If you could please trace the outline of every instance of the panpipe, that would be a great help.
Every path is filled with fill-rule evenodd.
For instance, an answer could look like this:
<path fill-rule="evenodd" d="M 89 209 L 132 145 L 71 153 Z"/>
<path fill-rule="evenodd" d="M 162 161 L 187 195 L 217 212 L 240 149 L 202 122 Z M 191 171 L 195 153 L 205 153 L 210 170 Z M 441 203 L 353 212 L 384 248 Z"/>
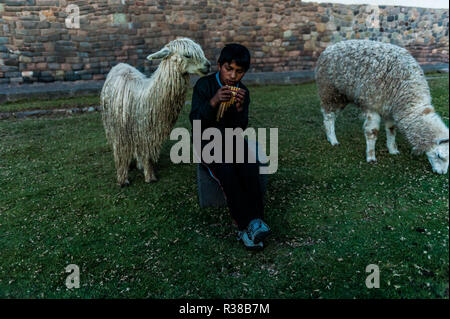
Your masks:
<path fill-rule="evenodd" d="M 237 93 L 240 89 L 237 87 L 227 86 L 231 91 L 232 95 L 231 99 L 229 101 L 225 102 L 221 102 L 217 115 L 216 120 L 218 121 L 223 117 L 224 113 L 235 101 L 235 97 Z"/>

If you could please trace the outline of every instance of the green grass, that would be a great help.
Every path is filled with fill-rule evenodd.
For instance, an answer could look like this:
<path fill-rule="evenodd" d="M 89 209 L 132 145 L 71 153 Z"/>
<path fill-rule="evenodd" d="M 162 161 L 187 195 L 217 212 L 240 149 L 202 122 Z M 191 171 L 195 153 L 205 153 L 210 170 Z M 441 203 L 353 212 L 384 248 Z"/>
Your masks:
<path fill-rule="evenodd" d="M 165 144 L 158 167 L 159 182 L 145 185 L 141 172 L 131 171 L 131 187 L 121 189 L 116 184 L 112 153 L 106 142 L 99 113 L 57 118 L 35 118 L 0 121 L 0 297 L 29 298 L 117 298 L 433 298 L 448 298 L 449 266 L 448 176 L 434 175 L 425 156 L 412 156 L 404 137 L 398 136 L 400 155 L 391 157 L 386 150 L 383 129 L 377 147 L 378 164 L 370 165 L 365 162 L 365 143 L 359 111 L 350 105 L 338 118 L 336 128 L 341 147 L 332 148 L 325 139 L 315 85 L 253 87 L 250 120 L 251 127 L 279 127 L 279 171 L 269 177 L 265 216 L 274 231 L 262 253 L 247 252 L 236 238 L 227 209 L 199 209 L 197 196 L 195 164 L 172 165 L 168 156 L 173 140 Z M 448 78 L 430 81 L 434 104 L 448 125 Z M 65 266 L 77 263 L 81 273 L 81 289 L 65 289 Z M 380 266 L 380 289 L 365 288 L 366 268 L 370 263 Z M 189 128 L 189 107 L 185 107 L 176 126 Z"/>
<path fill-rule="evenodd" d="M 100 101 L 98 95 L 92 96 L 86 96 L 67 98 L 61 98 L 50 100 L 27 100 L 12 102 L 8 102 L 0 105 L 0 112 L 26 111 L 29 110 L 43 110 L 63 108 L 85 107 L 94 106 L 98 106 Z"/>
<path fill-rule="evenodd" d="M 61 98 L 49 100 L 22 100 L 4 103 L 0 105 L 0 112 L 28 111 L 29 110 L 44 110 L 62 108 L 86 107 L 93 106 L 98 106 L 100 103 L 99 95 L 87 95 L 85 96 L 75 97 Z M 438 73 L 435 72 L 426 74 L 427 77 L 434 78 L 441 78 L 449 75 L 446 74 Z M 187 100 L 190 101 L 192 97 L 192 89 L 189 89 L 187 96 Z M 435 82 L 435 79 L 430 80 Z"/>
<path fill-rule="evenodd" d="M 50 100 L 25 100 L 10 102 L 5 103 L 0 105 L 0 112 L 13 112 L 18 111 L 41 110 L 60 109 L 69 108 L 73 108 L 77 107 L 80 108 L 100 105 L 100 100 L 99 95 L 88 95 L 84 96 L 76 97 L 61 98 Z M 191 100 L 192 95 L 192 89 L 188 90 L 187 99 Z"/>

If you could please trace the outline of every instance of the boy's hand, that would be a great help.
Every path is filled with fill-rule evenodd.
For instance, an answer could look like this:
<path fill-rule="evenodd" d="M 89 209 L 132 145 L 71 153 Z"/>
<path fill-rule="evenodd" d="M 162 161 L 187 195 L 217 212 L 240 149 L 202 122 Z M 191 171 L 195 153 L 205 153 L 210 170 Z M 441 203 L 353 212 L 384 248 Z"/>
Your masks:
<path fill-rule="evenodd" d="M 239 89 L 235 97 L 236 101 L 236 108 L 238 112 L 241 112 L 243 109 L 243 105 L 245 100 L 246 92 L 244 89 Z"/>
<path fill-rule="evenodd" d="M 211 106 L 216 107 L 222 102 L 226 102 L 230 100 L 232 96 L 232 92 L 231 91 L 228 87 L 224 86 L 220 88 L 215 95 L 210 101 Z"/>

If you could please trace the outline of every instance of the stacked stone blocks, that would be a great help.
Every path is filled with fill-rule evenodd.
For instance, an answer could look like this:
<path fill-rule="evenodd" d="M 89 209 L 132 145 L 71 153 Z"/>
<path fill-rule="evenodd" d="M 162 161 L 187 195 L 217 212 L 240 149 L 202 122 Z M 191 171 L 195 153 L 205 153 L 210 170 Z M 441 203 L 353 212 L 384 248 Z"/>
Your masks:
<path fill-rule="evenodd" d="M 253 57 L 250 72 L 275 72 L 312 70 L 320 53 L 330 44 L 347 39 L 370 39 L 393 43 L 407 48 L 421 64 L 448 63 L 448 10 L 405 7 L 306 3 L 292 0 L 199 0 L 13 0 L 5 0 L 0 5 L 0 84 L 9 83 L 91 80 L 103 80 L 111 67 L 120 62 L 128 62 L 149 75 L 156 67 L 155 62 L 146 61 L 145 57 L 178 36 L 187 36 L 201 44 L 207 56 L 214 62 L 225 43 L 238 42 L 249 47 Z M 74 13 L 67 9 L 71 5 L 76 5 L 79 25 L 76 29 L 67 25 Z"/>

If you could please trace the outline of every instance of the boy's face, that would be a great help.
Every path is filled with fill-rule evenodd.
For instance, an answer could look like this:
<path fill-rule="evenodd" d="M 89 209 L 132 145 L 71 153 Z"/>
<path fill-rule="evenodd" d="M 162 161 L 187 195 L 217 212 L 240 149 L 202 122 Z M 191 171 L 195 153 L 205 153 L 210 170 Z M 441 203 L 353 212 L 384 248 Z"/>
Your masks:
<path fill-rule="evenodd" d="M 243 67 L 236 65 L 234 61 L 230 63 L 226 62 L 222 65 L 218 64 L 219 74 L 220 81 L 225 85 L 234 86 L 242 79 L 245 74 L 245 71 Z"/>

